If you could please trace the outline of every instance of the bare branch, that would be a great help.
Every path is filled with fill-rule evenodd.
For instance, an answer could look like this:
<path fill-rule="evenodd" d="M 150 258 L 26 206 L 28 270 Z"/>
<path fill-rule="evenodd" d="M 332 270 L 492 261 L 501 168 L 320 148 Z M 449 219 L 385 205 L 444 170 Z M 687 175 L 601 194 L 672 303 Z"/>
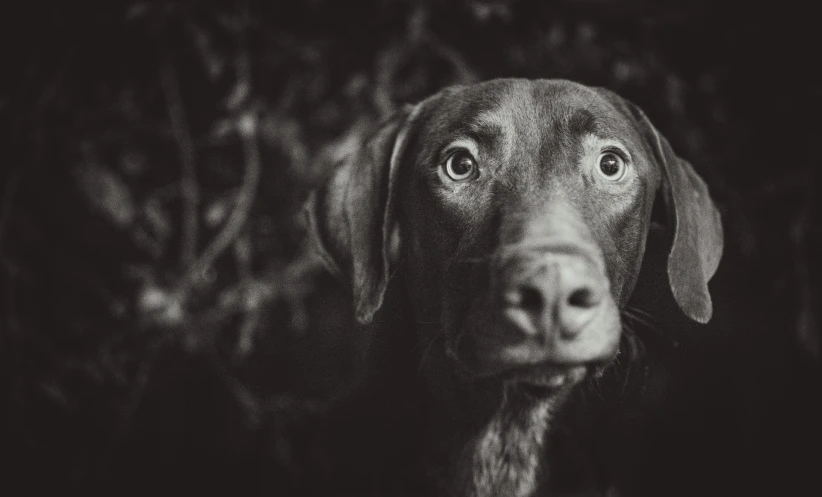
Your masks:
<path fill-rule="evenodd" d="M 171 335 L 162 335 L 150 344 L 145 356 L 141 361 L 136 371 L 131 389 L 117 417 L 116 423 L 99 460 L 95 469 L 98 474 L 103 474 L 107 471 L 112 455 L 131 430 L 138 411 L 146 395 L 155 365 L 161 354 L 165 351 L 165 347 L 170 341 Z"/>
<path fill-rule="evenodd" d="M 195 259 L 198 242 L 199 214 L 199 205 L 200 201 L 196 167 L 195 148 L 182 100 L 176 71 L 169 57 L 164 55 L 161 68 L 160 77 L 163 91 L 166 100 L 173 133 L 178 144 L 181 163 L 181 172 L 180 189 L 183 201 L 183 220 L 182 227 L 181 260 L 184 267 L 191 267 Z"/>
<path fill-rule="evenodd" d="M 252 207 L 259 181 L 261 169 L 261 162 L 258 138 L 258 124 L 253 107 L 244 112 L 237 121 L 236 128 L 242 143 L 245 166 L 242 184 L 237 195 L 237 200 L 231 213 L 222 228 L 206 247 L 194 263 L 190 265 L 185 277 L 181 281 L 178 294 L 185 295 L 202 275 L 216 260 L 239 236 L 246 222 Z M 250 85 L 251 77 L 251 68 L 250 59 L 244 40 L 241 35 L 240 44 L 240 57 L 237 64 L 238 84 L 245 85 Z"/>
<path fill-rule="evenodd" d="M 471 67 L 460 52 L 447 45 L 446 43 L 431 33 L 427 33 L 425 39 L 430 46 L 436 51 L 436 53 L 449 62 L 455 71 L 457 81 L 461 84 L 469 84 L 479 81 L 480 77 Z"/>
<path fill-rule="evenodd" d="M 259 181 L 261 166 L 259 147 L 256 132 L 256 118 L 250 113 L 241 118 L 238 128 L 243 145 L 244 155 L 246 165 L 242 184 L 238 193 L 236 202 L 232 211 L 223 227 L 209 244 L 194 264 L 190 266 L 187 279 L 189 284 L 198 278 L 233 242 L 237 238 L 244 226 L 251 209 Z"/>

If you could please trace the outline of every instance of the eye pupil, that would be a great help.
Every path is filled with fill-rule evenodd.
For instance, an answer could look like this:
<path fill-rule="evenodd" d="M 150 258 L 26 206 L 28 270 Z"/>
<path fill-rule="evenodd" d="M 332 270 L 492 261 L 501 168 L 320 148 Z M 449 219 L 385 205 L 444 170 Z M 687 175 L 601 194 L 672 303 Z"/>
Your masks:
<path fill-rule="evenodd" d="M 466 156 L 463 156 L 458 158 L 453 167 L 454 172 L 459 175 L 464 175 L 471 171 L 473 164 L 472 159 Z"/>
<path fill-rule="evenodd" d="M 461 181 L 469 179 L 475 176 L 477 167 L 475 159 L 468 153 L 463 151 L 460 151 L 450 156 L 445 165 L 445 171 L 452 181 Z"/>
<path fill-rule="evenodd" d="M 613 154 L 606 154 L 601 158 L 599 166 L 602 173 L 608 176 L 613 176 L 619 173 L 620 169 L 620 160 Z"/>

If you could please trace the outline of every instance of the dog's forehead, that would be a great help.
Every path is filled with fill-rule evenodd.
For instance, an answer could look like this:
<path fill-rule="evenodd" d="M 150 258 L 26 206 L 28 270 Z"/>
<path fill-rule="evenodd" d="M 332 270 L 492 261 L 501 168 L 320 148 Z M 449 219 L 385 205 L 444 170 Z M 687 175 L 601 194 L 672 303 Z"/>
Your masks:
<path fill-rule="evenodd" d="M 571 117 L 575 114 L 587 112 L 605 121 L 618 118 L 618 112 L 595 90 L 580 84 L 564 80 L 517 80 L 494 80 L 487 86 L 469 87 L 464 90 L 464 94 L 456 97 L 470 101 L 480 96 L 490 94 L 491 98 L 479 98 L 496 104 L 483 110 L 475 119 L 479 122 L 504 126 L 517 126 L 520 131 L 526 128 L 548 125 L 557 120 Z"/>
<path fill-rule="evenodd" d="M 422 132 L 428 139 L 427 143 L 436 142 L 462 136 L 496 139 L 509 153 L 516 144 L 536 144 L 545 134 L 570 133 L 574 134 L 591 133 L 604 138 L 634 138 L 634 130 L 629 120 L 606 95 L 584 85 L 564 80 L 499 79 L 469 86 L 448 88 L 426 102 L 427 114 Z"/>

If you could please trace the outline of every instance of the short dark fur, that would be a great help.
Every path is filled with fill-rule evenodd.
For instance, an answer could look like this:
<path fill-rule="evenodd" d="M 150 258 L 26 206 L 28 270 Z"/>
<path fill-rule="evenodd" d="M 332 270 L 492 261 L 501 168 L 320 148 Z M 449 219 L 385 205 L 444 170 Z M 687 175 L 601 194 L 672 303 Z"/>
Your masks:
<path fill-rule="evenodd" d="M 544 457 L 546 437 L 555 413 L 584 376 L 603 369 L 615 355 L 622 327 L 620 316 L 634 288 L 642 261 L 655 197 L 661 191 L 675 234 L 668 265 L 673 293 L 685 314 L 702 323 L 711 317 L 707 282 L 717 268 L 722 249 L 721 221 L 704 184 L 688 163 L 677 157 L 640 110 L 613 93 L 564 81 L 497 80 L 473 86 L 449 88 L 413 107 L 406 108 L 379 129 L 311 198 L 309 212 L 316 245 L 326 262 L 352 287 L 359 320 L 376 335 L 372 351 L 374 369 L 352 413 L 339 417 L 350 422 L 346 431 L 358 445 L 387 440 L 404 451 L 395 462 L 409 472 L 405 476 L 427 482 L 426 491 L 468 496 L 535 495 L 552 475 Z M 458 139 L 473 140 L 481 172 L 473 183 L 453 183 L 441 176 L 448 145 Z M 607 140 L 616 140 L 630 151 L 632 176 L 620 185 L 598 179 L 590 163 Z M 569 312 L 556 293 L 568 290 L 579 279 L 597 312 L 575 303 Z M 555 314 L 522 302 L 504 303 L 507 294 L 534 291 Z M 546 378 L 559 381 L 562 387 L 534 395 L 531 385 L 542 386 Z M 369 420 L 359 425 L 352 421 L 359 416 Z M 572 324 L 580 314 L 584 324 Z"/>

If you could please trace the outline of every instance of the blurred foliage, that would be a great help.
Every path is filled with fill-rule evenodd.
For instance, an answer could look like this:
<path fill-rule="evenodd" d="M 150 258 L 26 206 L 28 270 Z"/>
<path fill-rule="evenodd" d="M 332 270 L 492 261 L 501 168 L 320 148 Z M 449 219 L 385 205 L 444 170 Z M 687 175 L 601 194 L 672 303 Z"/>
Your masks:
<path fill-rule="evenodd" d="M 131 436 L 145 396 L 183 374 L 185 361 L 197 361 L 230 394 L 213 402 L 228 403 L 242 426 L 255 427 L 267 399 L 282 394 L 321 399 L 345 385 L 356 374 L 358 337 L 353 336 L 346 297 L 301 246 L 300 203 L 365 129 L 404 103 L 416 101 L 447 85 L 504 76 L 564 78 L 607 87 L 637 102 L 709 182 L 725 216 L 728 239 L 727 264 L 750 276 L 747 292 L 759 292 L 772 308 L 773 319 L 750 333 L 792 343 L 805 359 L 819 357 L 819 119 L 822 85 L 811 74 L 814 39 L 802 12 L 754 7 L 724 10 L 707 2 L 586 0 L 539 1 L 463 0 L 451 2 L 396 0 L 276 2 L 134 1 L 125 2 L 15 5 L 8 14 L 0 114 L 12 159 L 3 161 L 0 224 L 2 305 L 0 339 L 5 420 L 2 446 L 14 454 L 21 468 L 78 485 L 103 472 L 123 440 Z M 785 322 L 778 336 L 765 326 Z"/>

